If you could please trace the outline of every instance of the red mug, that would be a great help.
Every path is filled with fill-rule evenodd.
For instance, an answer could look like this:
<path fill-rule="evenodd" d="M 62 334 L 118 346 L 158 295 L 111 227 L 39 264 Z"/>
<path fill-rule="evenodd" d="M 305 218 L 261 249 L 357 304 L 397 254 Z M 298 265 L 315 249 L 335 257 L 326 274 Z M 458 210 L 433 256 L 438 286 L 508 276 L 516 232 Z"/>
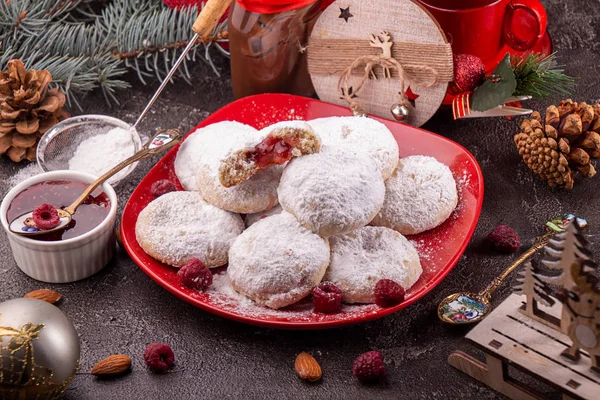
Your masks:
<path fill-rule="evenodd" d="M 506 53 L 503 49 L 507 46 L 516 52 L 526 51 L 534 47 L 545 35 L 547 22 L 546 12 L 539 0 L 418 0 L 436 19 L 446 34 L 455 54 L 471 54 L 480 57 L 488 68 L 495 66 Z"/>

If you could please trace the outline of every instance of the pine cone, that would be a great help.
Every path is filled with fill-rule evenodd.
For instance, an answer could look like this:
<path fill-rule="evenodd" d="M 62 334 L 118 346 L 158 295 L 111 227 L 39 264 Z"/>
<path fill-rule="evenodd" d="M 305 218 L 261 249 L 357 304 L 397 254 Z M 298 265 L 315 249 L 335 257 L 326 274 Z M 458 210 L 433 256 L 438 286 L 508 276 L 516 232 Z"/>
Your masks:
<path fill-rule="evenodd" d="M 514 140 L 520 154 L 528 167 L 549 184 L 552 188 L 560 186 L 571 190 L 574 184 L 574 171 L 578 171 L 583 177 L 591 177 L 596 174 L 596 170 L 590 162 L 591 158 L 600 158 L 600 103 L 592 106 L 585 103 L 576 103 L 569 99 L 561 102 L 557 107 L 553 105 L 547 108 L 546 113 L 545 125 L 543 125 L 541 115 L 537 112 L 531 113 L 531 118 L 523 121 L 521 125 L 521 133 L 515 135 Z"/>
<path fill-rule="evenodd" d="M 35 160 L 38 140 L 46 131 L 61 120 L 70 116 L 62 109 L 66 99 L 64 94 L 58 89 L 49 89 L 49 85 L 52 80 L 51 74 L 45 70 L 38 71 L 34 70 L 26 71 L 23 63 L 19 60 L 10 60 L 6 72 L 0 71 L 0 154 L 7 154 L 14 162 L 19 162 L 26 158 L 31 161 Z"/>

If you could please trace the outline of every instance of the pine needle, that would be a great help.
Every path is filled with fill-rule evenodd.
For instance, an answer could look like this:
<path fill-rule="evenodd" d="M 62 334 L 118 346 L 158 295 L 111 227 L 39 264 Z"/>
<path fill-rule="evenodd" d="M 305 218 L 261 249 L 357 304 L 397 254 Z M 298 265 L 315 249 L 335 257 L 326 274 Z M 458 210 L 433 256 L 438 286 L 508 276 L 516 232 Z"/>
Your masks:
<path fill-rule="evenodd" d="M 528 95 L 534 98 L 543 98 L 555 94 L 565 97 L 569 95 L 574 91 L 575 85 L 575 79 L 565 74 L 564 73 L 564 66 L 558 64 L 556 60 L 556 52 L 546 56 L 536 53 L 531 53 L 524 56 L 511 56 L 511 64 L 514 71 L 517 82 L 517 86 L 514 96 Z"/>

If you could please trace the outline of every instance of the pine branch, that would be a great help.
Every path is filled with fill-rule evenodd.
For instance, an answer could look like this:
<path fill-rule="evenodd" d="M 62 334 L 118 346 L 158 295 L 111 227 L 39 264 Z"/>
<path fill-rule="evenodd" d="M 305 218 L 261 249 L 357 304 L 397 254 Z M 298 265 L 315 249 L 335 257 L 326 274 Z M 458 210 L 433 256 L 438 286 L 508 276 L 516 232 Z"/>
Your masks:
<path fill-rule="evenodd" d="M 564 74 L 564 67 L 557 64 L 555 52 L 547 56 L 535 53 L 531 53 L 524 56 L 511 56 L 511 63 L 517 82 L 517 86 L 514 96 L 529 95 L 538 98 L 548 97 L 552 94 L 557 94 L 565 97 L 569 95 L 574 91 L 575 85 L 575 79 Z"/>
<path fill-rule="evenodd" d="M 117 102 L 116 91 L 131 86 L 121 78 L 127 71 L 126 67 L 134 69 L 142 83 L 154 76 L 161 81 L 193 36 L 191 27 L 199 12 L 195 7 L 179 11 L 168 9 L 161 0 L 113 0 L 101 3 L 87 0 L 14 0 L 7 2 L 0 0 L 0 69 L 4 70 L 9 59 L 19 58 L 30 68 L 49 70 L 53 77 L 53 85 L 61 88 L 67 96 L 69 104 L 79 105 L 78 98 L 96 88 L 101 88 L 108 104 Z M 227 41 L 227 23 L 223 22 L 217 25 L 208 38 L 199 42 L 179 69 L 179 73 L 186 81 L 191 82 L 188 63 L 196 60 L 196 52 L 200 47 L 204 47 L 204 58 L 218 76 L 218 72 L 211 59 L 210 48 L 216 42 Z M 229 55 L 219 46 L 214 46 L 223 53 Z"/>

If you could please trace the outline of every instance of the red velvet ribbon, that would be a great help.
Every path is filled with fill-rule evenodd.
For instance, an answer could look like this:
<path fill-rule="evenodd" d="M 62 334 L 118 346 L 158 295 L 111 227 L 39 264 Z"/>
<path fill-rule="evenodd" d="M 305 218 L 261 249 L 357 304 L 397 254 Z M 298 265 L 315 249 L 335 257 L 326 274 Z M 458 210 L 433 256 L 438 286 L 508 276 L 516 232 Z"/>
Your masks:
<path fill-rule="evenodd" d="M 300 8 L 314 3 L 320 0 L 236 0 L 238 4 L 248 11 L 261 14 L 271 14 Z M 336 0 L 321 0 L 321 8 L 324 9 Z"/>

